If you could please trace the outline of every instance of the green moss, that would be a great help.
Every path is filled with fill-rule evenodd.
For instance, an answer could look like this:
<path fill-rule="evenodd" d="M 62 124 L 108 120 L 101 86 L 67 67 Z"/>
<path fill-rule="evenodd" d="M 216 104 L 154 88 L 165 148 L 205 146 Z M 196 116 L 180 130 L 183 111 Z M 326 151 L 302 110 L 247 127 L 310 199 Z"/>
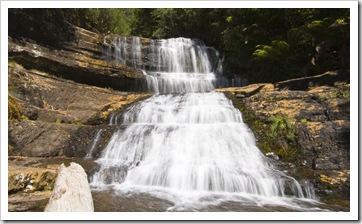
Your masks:
<path fill-rule="evenodd" d="M 306 120 L 308 119 L 304 118 L 299 121 L 302 123 L 306 123 L 308 121 Z"/>
<path fill-rule="evenodd" d="M 281 158 L 282 158 L 287 161 L 292 161 L 296 160 L 297 156 L 298 156 L 298 152 L 296 148 L 288 146 L 289 147 L 283 147 L 275 149 L 274 150 L 273 152 Z"/>
<path fill-rule="evenodd" d="M 294 126 L 295 122 L 295 119 L 284 116 L 276 115 L 278 116 L 272 116 L 267 119 L 269 120 L 267 120 L 270 125 L 270 130 L 269 137 L 275 138 L 281 135 L 285 136 L 287 140 L 291 141 L 294 140 L 295 136 L 295 130 Z"/>
<path fill-rule="evenodd" d="M 83 122 L 78 120 L 79 121 L 75 121 L 75 124 L 78 125 L 83 125 Z"/>
<path fill-rule="evenodd" d="M 25 116 L 27 115 L 22 115 L 21 118 L 23 120 L 29 120 L 29 117 Z"/>
<path fill-rule="evenodd" d="M 10 144 L 8 144 L 8 152 L 11 152 L 14 148 L 14 146 Z"/>
<path fill-rule="evenodd" d="M 349 86 L 341 84 L 342 85 L 338 85 L 336 89 L 331 90 L 330 92 L 321 94 L 318 98 L 319 98 L 320 101 L 324 101 L 325 100 L 338 98 L 341 99 L 350 99 L 350 90 Z"/>
<path fill-rule="evenodd" d="M 339 88 L 338 88 L 336 93 L 336 97 L 338 98 L 345 99 L 350 99 L 350 88 L 347 86 L 343 86 Z"/>
<path fill-rule="evenodd" d="M 15 61 L 13 61 L 9 60 L 8 63 L 8 65 L 15 66 L 13 65 L 17 65 L 19 64 Z"/>
<path fill-rule="evenodd" d="M 242 112 L 243 120 L 249 127 L 252 131 L 257 139 L 258 139 L 257 143 L 258 147 L 264 154 L 269 152 L 273 152 L 277 155 L 283 160 L 289 162 L 297 160 L 299 153 L 297 149 L 295 138 L 295 119 L 280 115 L 268 117 L 267 121 L 263 120 L 246 107 L 244 105 L 242 99 L 238 99 L 234 94 L 230 93 L 228 96 L 232 101 L 234 106 Z"/>
<path fill-rule="evenodd" d="M 22 118 L 23 114 L 22 109 L 17 99 L 9 94 L 8 97 L 8 119 L 11 120 L 20 120 Z"/>

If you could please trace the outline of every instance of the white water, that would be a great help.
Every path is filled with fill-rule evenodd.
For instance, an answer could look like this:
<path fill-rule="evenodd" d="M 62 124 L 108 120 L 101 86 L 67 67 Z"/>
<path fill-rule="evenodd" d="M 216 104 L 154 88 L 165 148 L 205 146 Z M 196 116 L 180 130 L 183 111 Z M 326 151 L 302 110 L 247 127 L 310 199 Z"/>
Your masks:
<path fill-rule="evenodd" d="M 184 38 L 162 40 L 161 45 L 157 46 L 151 41 L 152 51 L 159 51 L 157 67 L 158 71 L 146 72 L 148 88 L 156 93 L 153 97 L 133 105 L 123 115 L 123 125 L 128 125 L 125 130 L 119 129 L 112 137 L 97 162 L 101 165 L 101 169 L 92 178 L 92 186 L 98 188 L 112 186 L 120 191 L 129 192 L 143 191 L 174 202 L 176 207 L 176 201 L 183 201 L 190 206 L 190 198 L 194 207 L 208 195 L 212 195 L 229 200 L 248 199 L 261 205 L 266 204 L 272 204 L 289 207 L 298 207 L 290 198 L 305 199 L 305 194 L 297 181 L 274 168 L 256 146 L 254 135 L 243 122 L 242 115 L 222 93 L 212 92 L 216 78 L 212 68 L 211 58 L 217 56 L 216 51 Z M 313 194 L 310 187 L 306 192 L 310 198 Z M 113 116 L 109 124 L 117 124 Z M 137 43 L 135 49 L 139 49 Z"/>
<path fill-rule="evenodd" d="M 90 148 L 89 149 L 85 157 L 86 158 L 91 158 L 92 156 L 92 154 L 96 146 L 100 139 L 101 134 L 103 131 L 103 129 L 99 129 L 97 132 L 95 137 Z"/>

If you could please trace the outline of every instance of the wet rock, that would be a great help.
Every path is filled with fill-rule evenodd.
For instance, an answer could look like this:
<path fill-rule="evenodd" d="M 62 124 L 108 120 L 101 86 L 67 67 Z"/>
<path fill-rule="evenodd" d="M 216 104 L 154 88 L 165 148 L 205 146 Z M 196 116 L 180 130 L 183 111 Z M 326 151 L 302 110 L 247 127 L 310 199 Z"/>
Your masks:
<path fill-rule="evenodd" d="M 19 192 L 31 192 L 38 191 L 49 190 L 53 189 L 56 174 L 55 170 L 49 169 L 29 167 L 17 166 L 9 166 L 8 173 L 8 190 L 9 194 L 13 194 Z"/>
<path fill-rule="evenodd" d="M 36 191 L 38 192 L 28 193 L 23 192 L 21 193 L 13 194 L 9 195 L 8 206 L 8 211 L 11 212 L 43 212 L 52 192 L 50 191 Z"/>
<path fill-rule="evenodd" d="M 127 167 L 110 167 L 99 170 L 99 173 L 103 178 L 102 182 L 106 184 L 119 183 L 123 183 L 127 175 L 128 170 Z"/>
<path fill-rule="evenodd" d="M 110 190 L 111 191 L 93 191 L 92 194 L 94 201 L 95 211 L 98 212 L 143 212 L 147 211 L 156 212 L 163 212 L 168 211 L 168 207 L 174 206 L 174 203 L 166 199 L 162 199 L 158 197 L 148 194 L 140 192 L 136 192 L 131 194 L 128 193 L 124 194 L 120 194 Z"/>

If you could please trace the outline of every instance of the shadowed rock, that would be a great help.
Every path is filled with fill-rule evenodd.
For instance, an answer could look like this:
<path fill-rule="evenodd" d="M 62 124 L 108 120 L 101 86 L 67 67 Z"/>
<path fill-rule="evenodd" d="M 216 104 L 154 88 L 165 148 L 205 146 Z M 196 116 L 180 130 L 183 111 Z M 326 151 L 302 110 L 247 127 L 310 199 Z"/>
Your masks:
<path fill-rule="evenodd" d="M 307 90 L 308 88 L 309 87 L 326 85 L 333 86 L 335 82 L 340 81 L 345 81 L 349 82 L 350 78 L 350 75 L 349 70 L 341 70 L 339 71 L 330 71 L 319 75 L 300 78 L 292 79 L 276 83 L 275 87 L 280 89 L 297 90 Z"/>

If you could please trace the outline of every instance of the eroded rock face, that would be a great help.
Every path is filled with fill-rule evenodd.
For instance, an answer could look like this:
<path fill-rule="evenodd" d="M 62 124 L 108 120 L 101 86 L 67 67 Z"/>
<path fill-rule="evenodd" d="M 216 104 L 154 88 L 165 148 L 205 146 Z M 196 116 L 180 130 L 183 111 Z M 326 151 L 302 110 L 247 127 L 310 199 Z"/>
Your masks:
<path fill-rule="evenodd" d="M 61 156 L 84 157 L 93 140 L 96 133 L 100 128 L 104 129 L 99 147 L 104 147 L 114 128 L 107 125 L 109 115 L 133 102 L 134 102 L 150 95 L 148 94 L 134 94 L 109 90 L 102 88 L 94 87 L 52 77 L 45 73 L 25 69 L 17 64 L 11 63 L 9 66 L 9 93 L 19 101 L 23 112 L 22 120 L 9 121 L 9 144 L 12 146 L 9 155 L 25 156 Z"/>
<path fill-rule="evenodd" d="M 271 84 L 256 84 L 245 87 L 221 89 L 217 90 L 227 93 L 233 101 L 234 105 L 242 111 L 244 120 L 252 130 L 256 137 L 259 148 L 265 153 L 273 153 L 278 160 L 274 159 L 281 169 L 300 179 L 309 179 L 317 188 L 317 195 L 324 197 L 349 198 L 349 174 L 350 164 L 349 160 L 350 140 L 350 115 L 349 84 L 336 82 L 334 86 L 321 86 L 311 87 L 304 91 L 300 90 L 294 91 L 276 88 Z"/>
<path fill-rule="evenodd" d="M 44 211 L 47 212 L 93 212 L 94 208 L 92 196 L 89 184 L 87 179 L 87 175 L 84 170 L 80 165 L 75 163 L 71 163 L 69 167 L 65 167 L 63 163 L 59 168 L 58 175 L 50 199 Z"/>
<path fill-rule="evenodd" d="M 241 101 L 245 110 L 260 121 L 266 124 L 270 123 L 269 118 L 279 116 L 291 119 L 295 130 L 295 140 L 302 160 L 307 160 L 306 167 L 317 169 L 349 169 L 349 98 L 336 96 L 342 87 L 349 92 L 349 83 L 341 87 L 315 87 L 307 91 L 290 91 L 286 90 L 276 91 L 270 89 L 258 92 L 248 97 L 246 96 L 258 88 L 258 87 L 253 88 L 247 87 L 224 89 L 218 91 L 230 92 L 235 100 Z M 265 87 L 264 83 L 258 86 Z M 237 94 L 244 93 L 241 97 Z M 258 132 L 256 134 L 258 138 Z"/>
<path fill-rule="evenodd" d="M 41 42 L 37 42 L 17 36 L 9 36 L 8 41 L 8 50 L 9 60 L 16 62 L 28 69 L 36 69 L 53 75 L 59 77 L 94 86 L 107 87 L 124 91 L 141 91 L 143 86 L 145 77 L 141 70 L 122 65 L 116 62 L 108 62 L 104 60 L 102 37 L 98 34 L 86 30 L 78 27 L 72 26 L 72 34 L 74 37 L 71 41 L 65 42 L 60 46 L 53 46 L 45 45 Z"/>

